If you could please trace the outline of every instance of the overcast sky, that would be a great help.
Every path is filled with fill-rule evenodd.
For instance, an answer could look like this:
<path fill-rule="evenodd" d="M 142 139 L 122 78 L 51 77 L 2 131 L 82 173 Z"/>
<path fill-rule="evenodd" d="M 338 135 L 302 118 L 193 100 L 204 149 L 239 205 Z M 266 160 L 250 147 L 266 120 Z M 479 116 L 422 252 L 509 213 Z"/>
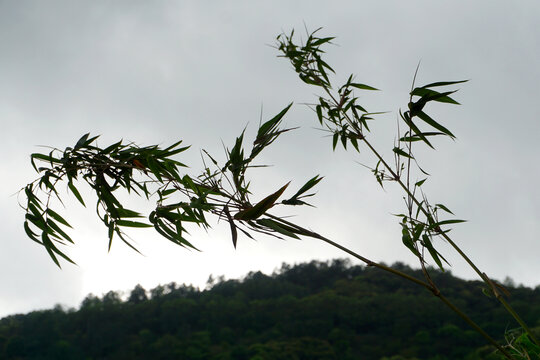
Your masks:
<path fill-rule="evenodd" d="M 107 236 L 90 205 L 87 210 L 70 198 L 64 212 L 75 228 L 71 233 L 77 244 L 66 250 L 79 265 L 64 264 L 60 271 L 41 247 L 26 238 L 22 225 L 24 216 L 13 194 L 36 177 L 29 163 L 29 154 L 41 150 L 37 145 L 70 146 L 84 133 L 101 134 L 101 146 L 123 138 L 142 145 L 169 144 L 181 138 L 193 148 L 179 158 L 197 171 L 202 167 L 199 152 L 202 147 L 222 159 L 222 143 L 232 145 L 235 138 L 247 124 L 247 137 L 254 136 L 262 107 L 263 119 L 270 118 L 292 101 L 296 103 L 285 119 L 285 125 L 302 127 L 283 136 L 260 160 L 276 166 L 253 172 L 254 198 L 265 195 L 291 180 L 295 189 L 317 173 L 325 176 L 313 202 L 318 208 L 288 210 L 295 220 L 375 261 L 417 263 L 401 243 L 399 221 L 390 214 L 404 211 L 401 195 L 390 183 L 383 192 L 370 172 L 356 163 L 375 164 L 364 150 L 360 156 L 340 150 L 331 152 L 331 140 L 316 129 L 315 115 L 301 103 L 314 101 L 314 89 L 302 83 L 285 60 L 277 58 L 273 40 L 282 31 L 323 28 L 321 35 L 337 36 L 336 45 L 328 48 L 327 61 L 336 69 L 338 82 L 354 72 L 358 81 L 380 88 L 381 92 L 359 93 L 362 104 L 372 111 L 390 111 L 375 121 L 370 139 L 388 154 L 393 142 L 397 110 L 405 107 L 416 64 L 421 61 L 417 83 L 470 79 L 455 97 L 463 106 L 434 106 L 431 114 L 452 130 L 458 140 L 436 140 L 437 151 L 419 151 L 420 163 L 433 175 L 424 187 L 432 203 L 442 202 L 468 222 L 454 228 L 454 239 L 481 269 L 497 280 L 509 277 L 528 286 L 540 285 L 540 190 L 537 183 L 540 176 L 540 109 L 540 34 L 540 3 L 536 1 L 360 1 L 340 2 L 318 1 L 222 1 L 0 1 L 0 149 L 3 161 L 0 196 L 2 227 L 0 258 L 0 316 L 50 307 L 57 303 L 76 307 L 89 292 L 100 295 L 110 290 L 127 291 L 139 283 L 147 289 L 174 281 L 204 287 L 209 274 L 235 279 L 251 271 L 271 272 L 282 264 L 345 257 L 342 253 L 314 239 L 295 241 L 261 237 L 254 241 L 241 237 L 236 252 L 232 247 L 227 224 L 216 224 L 207 234 L 193 229 L 191 238 L 201 253 L 176 247 L 149 231 L 131 233 L 144 257 L 137 254 L 118 241 L 107 254 Z M 451 261 L 453 274 L 472 279 L 474 274 L 442 243 L 441 251 Z"/>

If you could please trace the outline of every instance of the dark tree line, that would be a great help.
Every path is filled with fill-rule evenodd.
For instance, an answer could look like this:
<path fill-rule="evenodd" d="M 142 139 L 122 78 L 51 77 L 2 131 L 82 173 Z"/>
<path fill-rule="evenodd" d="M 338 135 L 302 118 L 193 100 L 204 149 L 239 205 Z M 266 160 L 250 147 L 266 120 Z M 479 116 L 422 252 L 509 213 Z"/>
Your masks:
<path fill-rule="evenodd" d="M 488 359 L 491 349 L 483 348 L 484 340 L 453 313 L 441 307 L 429 292 L 374 268 L 350 265 L 341 259 L 330 262 L 312 262 L 293 266 L 285 265 L 270 276 L 257 272 L 250 273 L 242 280 L 217 280 L 209 290 L 202 291 L 194 287 L 172 283 L 149 290 L 137 286 L 125 298 L 113 290 L 101 297 L 90 295 L 85 298 L 78 310 L 65 310 L 58 306 L 53 309 L 6 317 L 0 320 L 0 359 L 236 359 L 240 360 L 287 359 L 373 359 L 377 360 L 448 359 Z M 490 333 L 500 334 L 518 325 L 494 300 L 482 295 L 475 287 L 482 287 L 482 283 L 460 280 L 447 272 L 433 271 L 437 282 L 444 285 L 450 298 L 462 308 L 471 313 L 476 321 Z M 510 301 L 529 323 L 540 326 L 540 288 L 510 287 Z M 398 263 L 392 266 L 413 276 L 421 276 L 420 272 Z"/>

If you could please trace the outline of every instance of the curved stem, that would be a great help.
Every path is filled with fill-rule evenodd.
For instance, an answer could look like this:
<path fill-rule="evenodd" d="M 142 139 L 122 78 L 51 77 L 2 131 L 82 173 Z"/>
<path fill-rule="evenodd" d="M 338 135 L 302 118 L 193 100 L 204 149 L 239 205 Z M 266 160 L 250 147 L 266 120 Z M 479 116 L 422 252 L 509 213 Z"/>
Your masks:
<path fill-rule="evenodd" d="M 508 359 L 513 359 L 513 357 L 499 344 L 493 339 L 479 326 L 467 316 L 463 313 L 451 302 L 447 299 L 441 294 L 435 295 L 444 303 L 457 314 L 473 328 L 479 333 L 488 341 L 494 346 Z"/>
<path fill-rule="evenodd" d="M 441 293 L 437 287 L 400 271 L 379 263 L 373 261 L 317 233 L 302 227 L 276 216 L 266 213 L 265 215 L 296 229 L 301 235 L 318 239 L 323 241 L 335 247 L 360 260 L 370 266 L 376 267 L 380 269 L 391 273 L 415 283 L 425 288 L 431 292 L 453 311 L 486 339 L 490 343 L 498 349 L 506 358 L 511 360 L 513 359 L 509 353 L 477 324 L 445 297 Z"/>
<path fill-rule="evenodd" d="M 398 175 L 364 136 L 359 137 L 383 165 L 390 173 L 395 181 L 401 186 L 408 196 L 417 206 L 426 217 L 431 218 L 431 214 L 424 207 L 416 197 L 410 190 L 407 185 L 403 183 Z M 493 285 L 489 279 L 460 248 L 446 233 L 442 232 L 440 234 L 469 265 L 488 286 L 493 290 Z M 536 344 L 540 346 L 540 343 L 530 329 L 509 304 L 500 296 L 494 291 L 497 298 L 511 315 L 522 327 Z M 340 109 L 344 116 L 351 125 L 353 123 L 348 114 L 344 112 Z M 330 92 L 329 89 L 325 88 L 326 93 L 330 96 L 336 105 L 338 104 Z"/>
<path fill-rule="evenodd" d="M 496 290 L 492 282 L 474 263 L 446 233 L 442 232 L 440 234 L 454 249 L 468 264 L 489 287 L 492 291 L 497 299 L 528 334 L 535 343 L 540 346 L 540 343 L 533 333 L 524 321 Z M 400 179 L 396 177 L 396 180 L 418 207 L 423 214 L 427 217 L 431 216 L 429 213 L 410 191 L 407 187 Z M 364 137 L 363 141 L 372 151 L 391 174 L 395 176 L 394 172 L 368 141 Z"/>

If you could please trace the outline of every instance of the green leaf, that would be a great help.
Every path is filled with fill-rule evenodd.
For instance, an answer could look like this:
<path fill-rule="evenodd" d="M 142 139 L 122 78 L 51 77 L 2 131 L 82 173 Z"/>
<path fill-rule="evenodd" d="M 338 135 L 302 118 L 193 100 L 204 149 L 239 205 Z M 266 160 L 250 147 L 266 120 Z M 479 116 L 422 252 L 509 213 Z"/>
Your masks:
<path fill-rule="evenodd" d="M 428 236 L 424 234 L 422 238 L 423 238 L 423 243 L 424 245 L 428 250 L 432 258 L 436 263 L 440 269 L 444 272 L 444 268 L 441 261 L 439 257 L 440 254 L 435 250 Z M 442 259 L 446 262 L 444 258 Z"/>
<path fill-rule="evenodd" d="M 416 135 L 412 135 L 414 136 L 405 136 L 399 139 L 399 141 L 406 142 L 413 142 L 418 141 L 422 141 L 424 140 L 420 137 Z M 431 136 L 444 135 L 443 133 L 437 132 L 422 132 L 422 135 L 425 137 Z"/>
<path fill-rule="evenodd" d="M 467 82 L 469 80 L 462 80 L 458 81 L 451 81 L 441 82 L 437 82 L 422 86 L 422 88 L 426 88 L 442 86 L 454 85 L 455 84 Z"/>
<path fill-rule="evenodd" d="M 167 190 L 159 191 L 161 199 L 162 198 L 164 198 L 173 193 L 177 191 L 177 189 L 165 189 Z"/>
<path fill-rule="evenodd" d="M 452 220 L 446 220 L 438 222 L 436 225 L 438 225 L 438 226 L 451 224 L 460 223 L 466 222 L 466 220 L 454 219 L 450 219 Z"/>
<path fill-rule="evenodd" d="M 231 231 L 232 241 L 234 248 L 236 249 L 238 235 L 237 232 L 237 228 L 231 215 L 230 214 L 227 204 L 223 209 L 224 213 L 225 213 L 230 226 Z"/>
<path fill-rule="evenodd" d="M 346 134 L 343 133 L 340 137 L 341 142 L 345 150 L 347 147 L 347 138 Z"/>
<path fill-rule="evenodd" d="M 416 113 L 416 117 L 417 116 L 425 122 L 443 133 L 453 138 L 455 138 L 455 136 L 446 128 L 440 124 L 438 123 L 425 113 L 422 111 L 420 111 Z"/>
<path fill-rule="evenodd" d="M 415 88 L 409 95 L 415 96 L 419 96 L 422 98 L 416 104 L 426 103 L 430 101 L 434 101 L 438 102 L 447 103 L 458 105 L 460 105 L 459 103 L 448 96 L 449 95 L 458 91 L 452 91 L 440 93 L 436 91 L 425 88 Z"/>
<path fill-rule="evenodd" d="M 159 163 L 152 157 L 154 156 L 148 156 L 146 159 L 146 165 L 157 179 L 157 180 L 161 182 L 163 181 L 161 175 L 161 167 Z"/>
<path fill-rule="evenodd" d="M 289 182 L 273 194 L 269 195 L 252 207 L 238 212 L 234 217 L 235 219 L 240 220 L 247 221 L 256 219 L 262 215 L 274 205 L 277 199 L 278 199 L 288 186 L 290 182 Z"/>
<path fill-rule="evenodd" d="M 42 242 L 50 256 L 55 263 L 60 269 L 61 267 L 55 254 L 59 255 L 70 263 L 75 264 L 73 261 L 62 252 L 54 246 L 53 242 L 52 242 L 47 234 L 48 233 L 43 232 L 42 235 Z"/>
<path fill-rule="evenodd" d="M 177 151 L 178 149 L 176 150 L 172 150 L 183 142 L 182 140 L 179 140 L 168 147 L 162 150 L 162 151 L 165 155 L 166 156 L 171 156 L 167 153 L 170 151 Z M 179 148 L 183 151 L 187 150 L 189 147 L 188 145 L 187 147 Z"/>
<path fill-rule="evenodd" d="M 336 37 L 328 37 L 324 38 L 320 38 L 316 40 L 312 43 L 310 44 L 313 46 L 319 46 L 325 43 L 331 42 Z"/>
<path fill-rule="evenodd" d="M 377 91 L 380 89 L 377 89 L 368 85 L 357 83 L 351 83 L 348 85 L 359 89 L 366 90 L 373 90 Z"/>
<path fill-rule="evenodd" d="M 455 219 L 451 219 L 449 220 L 445 220 L 430 224 L 427 229 L 429 231 L 435 229 L 440 228 L 440 226 L 445 225 L 460 223 L 466 222 L 466 220 Z M 447 231 L 443 231 L 443 233 L 446 232 L 451 231 L 449 230 L 445 230 Z"/>
<path fill-rule="evenodd" d="M 122 219 L 118 220 L 117 219 L 116 224 L 119 226 L 129 227 L 144 228 L 153 227 L 152 225 L 140 222 L 135 221 L 121 220 Z"/>
<path fill-rule="evenodd" d="M 486 296 L 490 298 L 492 298 L 492 293 L 488 288 L 484 287 L 482 289 L 482 293 Z"/>
<path fill-rule="evenodd" d="M 257 135 L 256 139 L 260 139 L 267 135 L 275 130 L 284 116 L 286 114 L 293 104 L 294 103 L 291 103 L 286 107 L 279 113 L 271 119 L 266 122 L 260 126 Z"/>
<path fill-rule="evenodd" d="M 47 208 L 46 211 L 47 214 L 55 220 L 66 226 L 71 228 L 70 224 L 62 217 L 50 208 Z"/>
<path fill-rule="evenodd" d="M 428 179 L 426 178 L 424 179 L 419 181 L 415 183 L 415 186 L 419 187 L 423 185 L 423 183 Z"/>
<path fill-rule="evenodd" d="M 326 84 L 329 84 L 330 82 L 325 70 L 321 62 L 320 57 L 317 62 L 317 68 L 324 79 Z"/>
<path fill-rule="evenodd" d="M 39 153 L 35 153 L 31 154 L 31 163 L 35 170 L 38 172 L 42 171 L 47 169 L 45 169 L 40 168 L 39 170 L 35 164 L 35 159 L 36 159 L 48 162 L 52 164 L 55 163 L 61 164 L 63 162 L 59 159 L 55 158 L 51 155 L 46 155 Z"/>
<path fill-rule="evenodd" d="M 359 150 L 358 142 L 356 138 L 357 137 L 351 136 L 349 138 L 351 142 L 351 143 L 357 152 L 361 152 Z"/>
<path fill-rule="evenodd" d="M 55 231 L 59 234 L 61 235 L 61 237 L 68 241 L 72 243 L 74 243 L 72 239 L 58 226 L 55 222 L 48 219 L 47 224 L 49 226 Z"/>
<path fill-rule="evenodd" d="M 417 242 L 420 238 L 420 236 L 424 230 L 425 224 L 421 223 L 417 224 L 416 223 L 414 230 L 412 242 Z"/>
<path fill-rule="evenodd" d="M 73 184 L 71 181 L 69 183 L 68 181 L 68 186 L 71 191 L 77 199 L 82 205 L 86 207 L 86 206 L 82 197 L 77 189 Z"/>
<path fill-rule="evenodd" d="M 321 105 L 317 105 L 316 108 L 316 113 L 319 121 L 322 126 L 323 120 L 323 118 Z"/>
<path fill-rule="evenodd" d="M 435 204 L 435 207 L 438 208 L 439 208 L 453 215 L 455 214 L 447 208 L 447 207 L 442 204 Z"/>
<path fill-rule="evenodd" d="M 284 200 L 282 202 L 283 204 L 296 205 L 304 204 L 304 202 L 298 202 L 294 201 L 300 198 L 308 196 L 309 195 L 301 196 L 303 194 L 312 188 L 320 182 L 320 181 L 324 178 L 318 175 L 317 175 L 306 182 L 290 199 Z"/>
<path fill-rule="evenodd" d="M 405 123 L 408 125 L 415 134 L 417 136 L 429 146 L 432 148 L 434 148 L 430 142 L 427 139 L 424 133 L 421 132 L 411 119 L 408 112 L 403 113 L 405 114 L 400 114 Z"/>
<path fill-rule="evenodd" d="M 100 151 L 100 153 L 104 154 L 108 154 L 118 150 L 122 144 L 122 141 L 118 141 L 120 142 L 115 143 Z"/>
<path fill-rule="evenodd" d="M 86 142 L 87 141 L 90 134 L 91 133 L 86 133 L 78 140 L 74 148 L 74 150 L 76 150 L 82 147 Z"/>
<path fill-rule="evenodd" d="M 397 147 L 394 147 L 393 150 L 393 152 L 401 156 L 408 158 L 414 159 L 414 157 L 410 155 L 401 149 Z"/>
<path fill-rule="evenodd" d="M 257 219 L 256 222 L 261 225 L 271 229 L 283 235 L 297 239 L 300 239 L 294 232 L 290 231 L 291 229 L 290 227 L 286 227 L 278 222 L 274 220 L 266 218 L 262 219 Z"/>
<path fill-rule="evenodd" d="M 334 152 L 337 145 L 337 143 L 339 139 L 339 134 L 337 131 L 335 134 L 334 132 L 333 139 L 333 148 Z"/>
<path fill-rule="evenodd" d="M 24 229 L 28 237 L 38 243 L 42 245 L 41 241 L 39 241 L 37 237 L 38 235 L 31 230 L 29 225 L 28 222 L 29 221 L 24 221 Z"/>
<path fill-rule="evenodd" d="M 414 244 L 411 238 L 408 230 L 406 226 L 404 225 L 403 224 L 402 235 L 402 241 L 405 246 L 414 254 L 418 257 L 420 257 L 420 255 L 414 246 Z"/>

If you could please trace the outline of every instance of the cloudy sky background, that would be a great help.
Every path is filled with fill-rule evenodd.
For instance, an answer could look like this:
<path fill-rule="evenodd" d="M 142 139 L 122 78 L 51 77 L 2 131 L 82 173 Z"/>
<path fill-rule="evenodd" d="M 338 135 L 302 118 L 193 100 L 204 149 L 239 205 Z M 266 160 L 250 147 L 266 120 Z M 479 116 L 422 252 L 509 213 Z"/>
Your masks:
<path fill-rule="evenodd" d="M 397 110 L 405 106 L 415 67 L 421 59 L 418 84 L 444 80 L 470 79 L 455 97 L 463 106 L 433 106 L 430 112 L 455 133 L 458 140 L 438 139 L 435 151 L 418 151 L 418 158 L 433 176 L 424 186 L 431 202 L 442 202 L 468 222 L 455 228 L 454 239 L 481 269 L 496 279 L 510 278 L 531 287 L 540 284 L 540 216 L 539 163 L 540 37 L 540 4 L 536 1 L 505 2 L 501 1 L 385 1 L 325 2 L 321 1 L 225 2 L 187 1 L 0 1 L 0 149 L 3 161 L 0 191 L 0 215 L 2 222 L 0 261 L 0 316 L 50 307 L 57 303 L 76 307 L 89 292 L 100 295 L 110 290 L 130 291 L 138 282 L 148 289 L 172 281 L 204 287 L 210 273 L 236 279 L 251 271 L 272 272 L 282 264 L 344 257 L 343 253 L 315 240 L 292 241 L 261 237 L 254 241 L 241 237 L 236 252 L 232 247 L 227 224 L 217 224 L 208 234 L 194 229 L 192 239 L 202 253 L 178 248 L 149 231 L 131 233 L 144 257 L 137 254 L 118 241 L 107 254 L 107 237 L 90 205 L 86 210 L 71 198 L 64 213 L 76 228 L 70 233 L 77 243 L 66 250 L 79 265 L 64 264 L 60 271 L 41 247 L 26 238 L 22 226 L 24 213 L 17 205 L 16 191 L 36 177 L 29 163 L 29 153 L 43 150 L 36 145 L 71 146 L 83 133 L 101 134 L 99 145 L 106 145 L 121 138 L 143 145 L 166 144 L 182 139 L 193 148 L 179 159 L 191 165 L 194 175 L 202 168 L 199 151 L 202 147 L 223 160 L 222 142 L 228 146 L 247 124 L 247 139 L 255 134 L 262 106 L 263 118 L 268 119 L 292 101 L 296 104 L 285 118 L 285 125 L 302 127 L 282 137 L 259 161 L 276 166 L 253 171 L 254 198 L 260 198 L 291 180 L 294 189 L 316 174 L 325 176 L 314 202 L 316 209 L 289 209 L 295 220 L 376 261 L 416 263 L 402 244 L 397 219 L 390 214 L 404 210 L 400 192 L 390 184 L 382 191 L 369 171 L 354 162 L 375 163 L 365 150 L 360 156 L 340 150 L 331 152 L 331 140 L 315 129 L 315 115 L 301 103 L 313 101 L 315 90 L 299 81 L 291 66 L 270 46 L 281 31 L 324 28 L 321 34 L 338 37 L 328 50 L 327 61 L 336 69 L 338 82 L 354 72 L 358 81 L 380 88 L 381 92 L 360 93 L 362 104 L 372 111 L 391 111 L 374 122 L 372 141 L 389 155 L 393 142 Z M 444 244 L 440 246 L 455 275 L 473 279 L 473 273 Z"/>

